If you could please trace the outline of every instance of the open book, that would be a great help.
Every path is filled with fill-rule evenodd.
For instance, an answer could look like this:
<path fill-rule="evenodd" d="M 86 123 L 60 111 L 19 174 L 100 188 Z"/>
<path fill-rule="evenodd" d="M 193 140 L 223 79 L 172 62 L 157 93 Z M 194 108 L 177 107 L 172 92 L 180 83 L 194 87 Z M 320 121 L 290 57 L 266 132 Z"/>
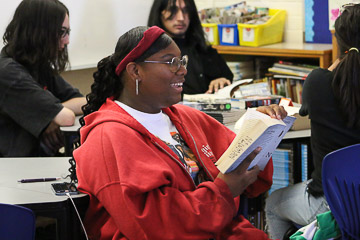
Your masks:
<path fill-rule="evenodd" d="M 238 121 L 235 126 L 235 129 L 239 129 L 238 133 L 231 144 L 228 148 L 216 163 L 216 165 L 222 173 L 228 173 L 236 169 L 239 164 L 254 150 L 258 147 L 261 147 L 262 149 L 250 164 L 249 169 L 256 165 L 262 170 L 264 169 L 272 154 L 286 133 L 292 125 L 295 119 L 294 117 L 288 116 L 282 120 L 275 119 L 254 109 L 249 108 L 246 112 Z"/>
<path fill-rule="evenodd" d="M 183 99 L 185 101 L 202 102 L 215 103 L 220 101 L 220 102 L 228 100 L 230 101 L 231 97 L 232 97 L 232 93 L 235 89 L 237 87 L 240 85 L 250 83 L 254 80 L 252 79 L 242 79 L 244 80 L 239 80 L 235 82 L 230 85 L 226 86 L 223 88 L 212 94 L 184 94 Z"/>

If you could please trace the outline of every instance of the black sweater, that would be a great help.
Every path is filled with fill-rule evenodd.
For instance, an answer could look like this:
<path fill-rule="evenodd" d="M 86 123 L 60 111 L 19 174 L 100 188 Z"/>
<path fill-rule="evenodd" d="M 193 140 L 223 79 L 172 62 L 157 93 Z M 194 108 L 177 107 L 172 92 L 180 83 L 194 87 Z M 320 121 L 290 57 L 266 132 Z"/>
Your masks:
<path fill-rule="evenodd" d="M 183 55 L 188 55 L 189 59 L 187 70 L 187 74 L 185 77 L 185 82 L 183 88 L 183 94 L 192 94 L 205 93 L 208 89 L 210 82 L 215 79 L 223 77 L 231 81 L 233 78 L 233 74 L 220 54 L 218 54 L 216 50 L 209 46 L 206 51 L 201 51 L 196 45 L 196 43 L 186 41 L 186 39 L 173 39 L 179 47 Z"/>

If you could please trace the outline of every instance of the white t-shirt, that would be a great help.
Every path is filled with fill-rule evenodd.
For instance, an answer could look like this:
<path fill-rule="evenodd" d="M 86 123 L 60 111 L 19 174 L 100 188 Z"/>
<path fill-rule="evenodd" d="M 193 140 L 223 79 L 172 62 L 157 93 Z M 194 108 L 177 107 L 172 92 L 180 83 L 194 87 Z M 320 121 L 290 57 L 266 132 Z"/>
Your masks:
<path fill-rule="evenodd" d="M 159 138 L 163 141 L 167 142 L 173 145 L 180 144 L 174 139 L 173 139 L 170 133 L 173 132 L 178 132 L 176 128 L 167 115 L 161 111 L 158 113 L 153 114 L 147 113 L 142 112 L 132 108 L 116 100 L 115 102 L 120 106 L 139 122 L 151 133 Z"/>

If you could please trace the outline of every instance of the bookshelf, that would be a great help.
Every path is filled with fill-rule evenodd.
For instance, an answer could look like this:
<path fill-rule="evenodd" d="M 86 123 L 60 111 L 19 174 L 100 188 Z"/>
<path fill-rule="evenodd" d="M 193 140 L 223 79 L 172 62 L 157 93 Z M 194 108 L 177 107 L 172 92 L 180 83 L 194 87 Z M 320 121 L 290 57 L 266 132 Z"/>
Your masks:
<path fill-rule="evenodd" d="M 243 55 L 248 56 L 262 56 L 275 57 L 298 58 L 303 58 L 314 59 L 318 60 L 320 68 L 325 68 L 329 67 L 332 62 L 332 53 L 333 45 L 331 44 L 294 43 L 288 43 L 284 42 L 280 43 L 256 47 L 234 46 L 216 45 L 212 45 L 216 50 L 226 58 L 229 56 Z"/>

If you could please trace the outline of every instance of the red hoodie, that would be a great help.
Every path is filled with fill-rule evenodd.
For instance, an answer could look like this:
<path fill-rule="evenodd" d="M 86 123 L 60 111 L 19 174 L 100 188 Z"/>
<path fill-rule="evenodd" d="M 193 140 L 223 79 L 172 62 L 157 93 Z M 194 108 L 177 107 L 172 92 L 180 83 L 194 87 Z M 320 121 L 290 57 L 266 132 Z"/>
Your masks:
<path fill-rule="evenodd" d="M 216 178 L 219 171 L 214 164 L 231 143 L 235 134 L 226 127 L 211 117 L 197 110 L 181 105 L 175 105 L 163 110 L 170 118 L 184 140 L 195 155 L 210 179 L 216 180 L 203 182 L 196 187 L 191 177 L 183 166 L 175 153 L 164 143 L 150 132 L 113 101 L 109 100 L 97 111 L 85 117 L 85 126 L 81 128 L 81 146 L 73 152 L 77 165 L 78 189 L 90 196 L 90 202 L 85 219 L 85 225 L 91 239 L 199 239 L 268 239 L 266 234 L 253 226 L 242 216 L 235 217 L 239 203 L 239 198 L 233 199 L 230 190 L 224 181 Z M 257 181 L 246 189 L 247 196 L 254 197 L 267 190 L 271 185 L 273 168 L 270 160 L 268 165 L 259 175 Z"/>

